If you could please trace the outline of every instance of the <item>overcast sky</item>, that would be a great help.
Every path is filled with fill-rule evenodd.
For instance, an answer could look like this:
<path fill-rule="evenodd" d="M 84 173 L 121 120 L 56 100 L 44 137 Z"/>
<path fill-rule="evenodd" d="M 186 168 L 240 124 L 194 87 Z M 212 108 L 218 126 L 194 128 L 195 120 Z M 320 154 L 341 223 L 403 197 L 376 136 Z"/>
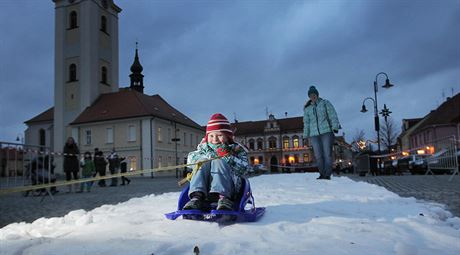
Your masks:
<path fill-rule="evenodd" d="M 146 95 L 159 94 L 172 105 L 201 125 L 205 125 L 211 113 L 220 112 L 232 120 L 236 117 L 239 121 L 260 120 L 266 119 L 266 109 L 278 118 L 301 116 L 309 85 L 316 85 L 321 97 L 330 100 L 335 106 L 348 142 L 360 130 L 364 130 L 368 138 L 375 138 L 372 104 L 369 100 L 365 106 L 371 111 L 363 114 L 360 110 L 364 98 L 374 96 L 373 83 L 378 72 L 386 72 L 394 86 L 390 89 L 378 89 L 379 111 L 385 103 L 392 112 L 391 117 L 399 129 L 403 118 L 422 117 L 442 103 L 446 97 L 460 93 L 460 0 L 441 0 L 391 1 L 386 0 L 264 1 L 255 0 L 241 1 L 179 1 L 117 0 L 117 5 L 123 9 L 119 15 L 120 65 L 120 87 L 129 86 L 129 68 L 132 64 L 136 40 L 138 40 Z M 22 123 L 53 106 L 54 72 L 54 4 L 51 0 L 0 0 L 0 141 L 13 141 L 27 127 Z M 384 75 L 377 80 L 380 85 L 384 85 Z"/>

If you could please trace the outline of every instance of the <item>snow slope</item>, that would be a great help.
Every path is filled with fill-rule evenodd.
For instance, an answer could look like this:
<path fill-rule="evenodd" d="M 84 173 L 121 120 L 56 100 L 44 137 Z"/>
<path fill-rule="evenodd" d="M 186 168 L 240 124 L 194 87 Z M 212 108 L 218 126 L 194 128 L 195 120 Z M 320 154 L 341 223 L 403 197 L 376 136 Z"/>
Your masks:
<path fill-rule="evenodd" d="M 201 254 L 262 254 L 266 255 L 305 254 L 364 254 L 396 254 L 400 255 L 425 254 L 460 254 L 460 218 L 454 217 L 439 204 L 420 202 L 413 198 L 403 198 L 381 187 L 361 182 L 355 182 L 345 177 L 334 178 L 330 181 L 316 181 L 316 174 L 286 174 L 284 175 L 264 175 L 250 179 L 256 205 L 266 207 L 266 212 L 259 222 L 235 224 L 223 226 L 215 223 L 202 222 L 179 219 L 175 221 L 167 220 L 163 214 L 175 210 L 179 193 L 146 196 L 115 205 L 105 205 L 90 211 L 76 210 L 61 218 L 41 218 L 30 224 L 22 223 L 14 223 L 0 229 L 0 254 L 64 255 L 99 254 L 169 254 L 173 255 L 191 254 L 195 245 L 199 247 Z"/>

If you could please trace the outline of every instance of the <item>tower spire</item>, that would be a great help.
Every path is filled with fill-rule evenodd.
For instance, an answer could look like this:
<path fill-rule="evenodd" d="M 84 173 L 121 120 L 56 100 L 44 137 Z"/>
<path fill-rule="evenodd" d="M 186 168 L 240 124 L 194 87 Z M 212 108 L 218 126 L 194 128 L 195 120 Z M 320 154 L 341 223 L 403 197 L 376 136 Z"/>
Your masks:
<path fill-rule="evenodd" d="M 131 81 L 130 84 L 130 88 L 137 91 L 141 93 L 143 93 L 144 88 L 143 83 L 143 79 L 144 75 L 142 75 L 143 68 L 141 64 L 140 63 L 138 53 L 138 43 L 136 40 L 136 44 L 134 61 L 130 69 L 132 73 L 129 76 Z"/>

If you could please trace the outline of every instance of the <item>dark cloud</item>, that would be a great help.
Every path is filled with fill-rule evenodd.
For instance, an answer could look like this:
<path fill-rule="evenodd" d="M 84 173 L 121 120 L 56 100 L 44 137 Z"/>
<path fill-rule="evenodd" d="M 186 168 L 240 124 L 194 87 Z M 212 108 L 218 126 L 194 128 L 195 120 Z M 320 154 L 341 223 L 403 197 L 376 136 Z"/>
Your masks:
<path fill-rule="evenodd" d="M 213 112 L 222 112 L 232 119 L 235 114 L 240 121 L 265 119 L 266 109 L 280 119 L 287 112 L 289 116 L 300 116 L 308 87 L 312 84 L 317 85 L 321 95 L 335 104 L 348 139 L 351 139 L 356 130 L 363 129 L 369 137 L 374 137 L 372 111 L 364 114 L 359 112 L 363 99 L 373 95 L 373 82 L 377 73 L 385 71 L 396 86 L 389 90 L 379 89 L 378 95 L 379 109 L 385 103 L 393 111 L 392 116 L 398 127 L 402 118 L 422 117 L 442 102 L 442 94 L 449 96 L 460 91 L 460 4 L 459 0 L 445 1 L 426 0 L 412 1 L 367 1 L 363 0 L 347 1 L 330 0 L 326 1 L 136 1 L 118 0 L 117 4 L 123 9 L 119 17 L 120 59 L 120 87 L 129 85 L 129 68 L 133 60 L 135 42 L 139 40 L 139 52 L 145 75 L 146 94 L 159 94 L 180 110 L 199 123 L 204 124 Z M 9 140 L 24 129 L 22 122 L 47 109 L 53 102 L 54 7 L 52 2 L 46 3 L 29 0 L 21 3 L 12 0 L 0 2 L 0 43 L 1 121 L 0 140 Z M 379 76 L 378 83 L 383 84 L 384 78 Z"/>

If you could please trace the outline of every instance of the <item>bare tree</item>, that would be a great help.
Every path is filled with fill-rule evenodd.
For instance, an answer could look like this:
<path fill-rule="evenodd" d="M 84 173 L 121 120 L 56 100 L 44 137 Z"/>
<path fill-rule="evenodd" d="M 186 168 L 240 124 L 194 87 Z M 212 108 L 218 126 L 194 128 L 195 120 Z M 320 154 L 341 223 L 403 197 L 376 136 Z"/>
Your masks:
<path fill-rule="evenodd" d="M 364 130 L 360 129 L 362 130 L 357 130 L 355 131 L 355 135 L 353 137 L 352 146 L 352 150 L 356 151 L 360 151 L 362 150 L 358 144 L 358 142 L 363 141 L 365 142 L 366 141 L 365 137 L 365 133 Z"/>
<path fill-rule="evenodd" d="M 380 132 L 381 144 L 388 150 L 389 150 L 395 145 L 397 141 L 398 131 L 396 130 L 396 126 L 392 118 L 388 117 L 381 125 L 380 128 Z"/>

